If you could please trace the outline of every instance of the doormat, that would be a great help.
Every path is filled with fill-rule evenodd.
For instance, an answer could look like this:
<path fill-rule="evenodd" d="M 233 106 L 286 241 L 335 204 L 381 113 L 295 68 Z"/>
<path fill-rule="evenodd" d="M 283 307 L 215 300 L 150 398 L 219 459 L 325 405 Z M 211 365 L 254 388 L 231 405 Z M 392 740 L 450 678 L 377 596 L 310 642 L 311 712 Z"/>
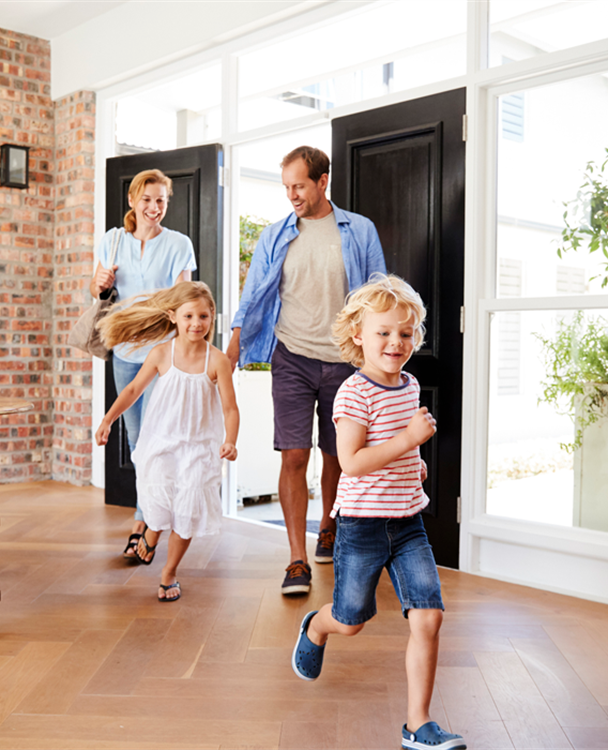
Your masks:
<path fill-rule="evenodd" d="M 306 525 L 306 531 L 318 535 L 319 531 L 320 521 L 316 520 L 307 520 Z M 285 521 L 282 519 L 275 519 L 271 520 L 264 520 L 265 523 L 275 524 L 276 525 L 285 526 Z"/>

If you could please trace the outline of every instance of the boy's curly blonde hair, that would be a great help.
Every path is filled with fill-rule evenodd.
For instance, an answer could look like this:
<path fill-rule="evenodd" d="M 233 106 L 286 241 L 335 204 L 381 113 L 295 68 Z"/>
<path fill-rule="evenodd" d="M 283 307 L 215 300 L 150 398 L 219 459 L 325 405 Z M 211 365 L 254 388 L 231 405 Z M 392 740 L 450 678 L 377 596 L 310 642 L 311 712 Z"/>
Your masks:
<path fill-rule="evenodd" d="M 386 275 L 379 273 L 374 273 L 366 284 L 348 295 L 345 306 L 339 314 L 332 328 L 333 337 L 340 349 L 341 359 L 359 367 L 365 363 L 362 347 L 354 342 L 353 337 L 360 332 L 364 315 L 368 312 L 385 312 L 402 305 L 409 311 L 408 322 L 414 322 L 414 351 L 419 350 L 423 343 L 425 330 L 424 323 L 426 312 L 421 298 L 407 282 L 395 275 Z"/>

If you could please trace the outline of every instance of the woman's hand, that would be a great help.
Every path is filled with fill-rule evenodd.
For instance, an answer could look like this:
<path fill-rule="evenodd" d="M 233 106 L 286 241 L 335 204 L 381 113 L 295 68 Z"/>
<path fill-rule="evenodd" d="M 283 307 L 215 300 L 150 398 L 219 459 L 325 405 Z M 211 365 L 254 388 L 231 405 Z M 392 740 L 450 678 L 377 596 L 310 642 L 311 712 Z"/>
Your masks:
<path fill-rule="evenodd" d="M 225 442 L 220 448 L 220 458 L 224 458 L 228 460 L 233 461 L 237 458 L 237 451 L 236 447 L 233 443 Z"/>
<path fill-rule="evenodd" d="M 100 426 L 95 434 L 95 439 L 98 446 L 103 446 L 107 444 L 109 437 L 111 429 L 111 424 L 105 417 Z"/>
<path fill-rule="evenodd" d="M 98 298 L 101 292 L 111 288 L 114 284 L 115 276 L 115 271 L 119 268 L 116 264 L 109 270 L 106 269 L 99 263 L 92 280 L 91 287 L 92 294 L 95 291 L 94 296 Z"/>

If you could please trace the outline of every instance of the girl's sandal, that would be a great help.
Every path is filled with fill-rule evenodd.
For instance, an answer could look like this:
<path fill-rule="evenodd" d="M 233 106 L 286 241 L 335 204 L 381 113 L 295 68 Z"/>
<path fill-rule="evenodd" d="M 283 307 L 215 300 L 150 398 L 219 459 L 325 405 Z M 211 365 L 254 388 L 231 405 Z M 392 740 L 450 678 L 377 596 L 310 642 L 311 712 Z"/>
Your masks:
<path fill-rule="evenodd" d="M 128 542 L 123 552 L 123 558 L 129 560 L 135 560 L 136 551 L 139 539 L 141 538 L 141 534 L 137 533 L 134 533 L 129 536 Z M 134 553 L 132 554 L 128 554 L 130 550 Z"/>
<path fill-rule="evenodd" d="M 152 557 L 148 560 L 145 559 L 145 557 L 141 557 L 138 551 L 138 547 L 135 548 L 135 556 L 140 563 L 145 565 L 149 565 L 153 562 L 157 545 L 151 546 L 148 544 L 145 536 L 145 532 L 146 532 L 148 528 L 147 525 L 141 535 L 141 539 L 145 545 L 146 551 L 146 555 L 152 553 Z"/>
<path fill-rule="evenodd" d="M 159 602 L 168 602 L 177 601 L 181 596 L 181 589 L 179 581 L 174 583 L 169 585 L 158 584 L 160 585 L 158 586 L 166 592 L 170 589 L 176 588 L 178 591 L 178 595 L 175 597 L 158 597 Z"/>

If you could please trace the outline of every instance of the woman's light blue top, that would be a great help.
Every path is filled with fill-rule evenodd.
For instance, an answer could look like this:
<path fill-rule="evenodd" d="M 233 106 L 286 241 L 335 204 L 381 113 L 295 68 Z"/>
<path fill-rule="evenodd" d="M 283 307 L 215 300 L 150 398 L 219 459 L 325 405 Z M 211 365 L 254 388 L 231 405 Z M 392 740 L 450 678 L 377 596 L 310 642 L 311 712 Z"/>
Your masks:
<path fill-rule="evenodd" d="M 192 271 L 196 270 L 196 261 L 192 242 L 186 235 L 163 227 L 161 233 L 154 238 L 146 241 L 143 256 L 141 252 L 141 240 L 122 230 L 114 263 L 117 267 L 114 285 L 118 293 L 117 301 L 139 294 L 173 286 L 181 273 L 186 270 Z M 113 348 L 114 355 L 125 361 L 143 363 L 152 345 L 133 350 L 130 345 L 122 344 Z M 98 259 L 102 266 L 108 270 L 113 229 L 104 235 L 97 252 Z"/>

